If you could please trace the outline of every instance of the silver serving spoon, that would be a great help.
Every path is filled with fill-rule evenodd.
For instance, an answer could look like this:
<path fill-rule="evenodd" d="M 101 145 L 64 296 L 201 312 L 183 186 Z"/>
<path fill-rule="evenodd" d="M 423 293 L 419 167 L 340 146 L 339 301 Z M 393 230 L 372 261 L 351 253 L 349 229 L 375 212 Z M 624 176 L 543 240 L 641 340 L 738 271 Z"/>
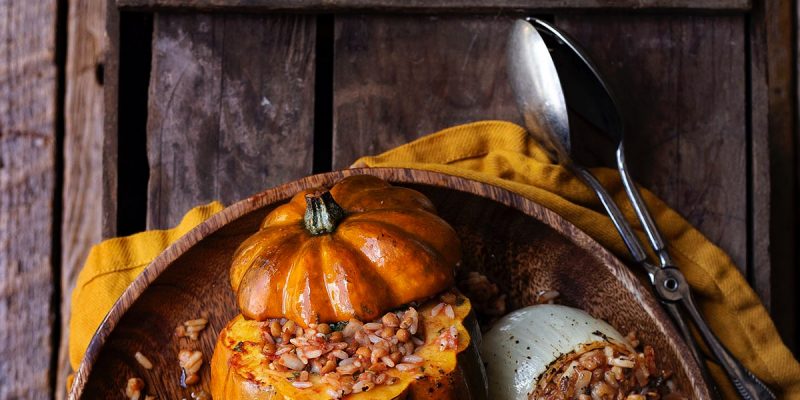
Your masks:
<path fill-rule="evenodd" d="M 561 146 L 551 144 L 553 158 L 569 168 L 595 191 L 635 260 L 646 270 L 656 293 L 677 324 L 703 370 L 704 366 L 693 337 L 677 306 L 681 305 L 688 312 L 704 339 L 733 382 L 743 399 L 775 399 L 768 388 L 730 354 L 713 334 L 695 305 L 689 287 L 682 274 L 672 263 L 663 240 L 636 188 L 626 166 L 622 141 L 623 125 L 615 104 L 606 86 L 589 60 L 572 40 L 548 23 L 531 18 L 531 23 L 521 20 L 516 21 L 511 31 L 508 50 L 509 72 L 514 90 L 529 130 L 550 128 L 555 130 L 536 132 L 540 136 L 551 135 L 551 139 L 545 143 L 561 141 Z M 536 29 L 555 39 L 572 51 L 572 56 L 562 49 L 553 56 L 566 57 L 573 67 L 578 69 L 574 76 L 584 77 L 578 80 L 594 90 L 579 92 L 581 101 L 590 105 L 583 107 L 586 118 L 602 127 L 610 128 L 607 133 L 619 143 L 616 154 L 617 162 L 627 194 L 647 234 L 649 240 L 659 258 L 659 267 L 649 263 L 642 244 L 610 196 L 590 172 L 570 159 L 569 124 L 563 92 L 556 90 L 556 101 L 541 101 L 533 83 L 543 81 L 553 88 L 561 84 L 548 50 L 547 57 L 541 57 L 543 47 L 548 48 Z M 544 125 L 527 123 L 543 114 L 551 121 L 561 117 L 562 123 L 555 122 Z M 572 91 L 584 86 L 572 85 Z"/>
<path fill-rule="evenodd" d="M 545 42 L 552 41 L 553 58 L 569 77 L 576 80 L 580 85 L 568 84 L 566 92 L 573 101 L 573 110 L 597 126 L 613 141 L 617 143 L 616 156 L 617 166 L 629 199 L 646 233 L 651 245 L 658 257 L 662 273 L 655 277 L 656 290 L 664 302 L 682 303 L 690 315 L 717 360 L 724 368 L 742 397 L 748 399 L 775 398 L 774 394 L 757 378 L 731 355 L 712 332 L 695 306 L 689 286 L 669 255 L 667 247 L 632 178 L 625 159 L 624 144 L 624 125 L 612 92 L 590 59 L 575 41 L 566 34 L 547 22 L 536 19 L 531 22 L 537 30 L 544 35 Z"/>

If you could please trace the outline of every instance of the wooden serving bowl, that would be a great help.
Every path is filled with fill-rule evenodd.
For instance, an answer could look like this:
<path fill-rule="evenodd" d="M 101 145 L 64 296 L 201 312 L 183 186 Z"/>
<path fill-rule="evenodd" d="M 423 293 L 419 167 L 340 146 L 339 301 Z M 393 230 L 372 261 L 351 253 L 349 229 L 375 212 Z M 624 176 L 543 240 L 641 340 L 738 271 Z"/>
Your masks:
<path fill-rule="evenodd" d="M 655 348 L 661 366 L 675 372 L 675 380 L 682 392 L 703 399 L 711 398 L 698 368 L 670 321 L 651 293 L 628 268 L 595 241 L 553 212 L 523 197 L 498 187 L 438 173 L 405 169 L 357 169 L 315 175 L 268 190 L 232 205 L 200 225 L 169 247 L 147 267 L 116 303 L 95 335 L 76 375 L 69 398 L 123 398 L 127 379 L 136 376 L 145 380 L 148 394 L 156 395 L 159 399 L 191 398 L 191 390 L 180 388 L 179 348 L 193 347 L 202 351 L 205 361 L 201 373 L 201 384 L 192 390 L 207 389 L 210 378 L 208 365 L 218 332 L 238 313 L 228 279 L 229 264 L 234 251 L 243 240 L 256 231 L 262 218 L 297 192 L 308 187 L 331 185 L 343 177 L 356 174 L 372 174 L 395 184 L 413 188 L 427 195 L 436 206 L 440 215 L 454 226 L 463 240 L 463 267 L 483 272 L 508 294 L 509 311 L 533 303 L 539 289 L 559 290 L 563 303 L 581 308 L 610 323 L 623 333 L 635 329 L 643 341 Z M 182 322 L 199 316 L 203 311 L 208 313 L 209 324 L 196 343 L 174 338 L 173 332 Z M 133 357 L 139 350 L 152 361 L 154 368 L 146 371 Z"/>

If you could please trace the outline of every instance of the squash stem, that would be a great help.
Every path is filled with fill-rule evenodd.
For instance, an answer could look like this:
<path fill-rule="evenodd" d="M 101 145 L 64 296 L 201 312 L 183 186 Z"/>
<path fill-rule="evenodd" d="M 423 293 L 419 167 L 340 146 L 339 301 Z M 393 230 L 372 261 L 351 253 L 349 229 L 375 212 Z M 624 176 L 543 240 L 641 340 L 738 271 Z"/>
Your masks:
<path fill-rule="evenodd" d="M 304 225 L 306 229 L 310 234 L 315 236 L 334 232 L 339 222 L 344 218 L 346 214 L 343 208 L 334 201 L 333 197 L 329 190 L 321 193 L 309 194 L 305 196 L 306 202 L 306 209 L 304 217 Z"/>

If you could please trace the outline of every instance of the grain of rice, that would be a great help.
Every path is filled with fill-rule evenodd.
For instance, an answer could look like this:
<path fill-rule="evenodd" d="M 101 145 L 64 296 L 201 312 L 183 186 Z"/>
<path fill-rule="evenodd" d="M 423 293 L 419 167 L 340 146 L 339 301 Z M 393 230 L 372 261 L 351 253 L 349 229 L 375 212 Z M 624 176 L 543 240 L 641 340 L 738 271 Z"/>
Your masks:
<path fill-rule="evenodd" d="M 342 360 L 349 358 L 349 356 L 345 351 L 341 350 L 335 350 L 330 353 L 330 354 L 339 359 L 343 359 Z"/>
<path fill-rule="evenodd" d="M 322 354 L 322 350 L 318 349 L 314 349 L 316 350 L 305 351 L 305 357 L 309 359 L 312 359 L 320 357 Z"/>
<path fill-rule="evenodd" d="M 417 355 L 407 355 L 402 358 L 402 363 L 407 363 L 414 364 L 423 362 L 423 358 Z"/>
<path fill-rule="evenodd" d="M 140 352 L 137 351 L 134 356 L 138 363 L 144 368 L 149 370 L 153 368 L 152 362 L 145 356 Z"/>
<path fill-rule="evenodd" d="M 314 385 L 310 382 L 306 382 L 294 381 L 296 382 L 292 382 L 292 386 L 296 387 L 301 389 L 308 388 L 312 387 Z"/>
<path fill-rule="evenodd" d="M 354 319 L 350 319 L 345 327 L 342 331 L 343 337 L 354 337 L 356 333 L 360 331 L 363 324 L 359 321 Z"/>
<path fill-rule="evenodd" d="M 209 320 L 205 317 L 201 317 L 185 321 L 175 329 L 175 335 L 180 338 L 184 337 L 188 338 L 192 340 L 198 340 L 200 331 L 201 333 L 206 327 Z"/>
<path fill-rule="evenodd" d="M 415 364 L 401 363 L 395 366 L 395 368 L 399 371 L 404 372 L 413 370 L 414 369 L 418 367 Z"/>
<path fill-rule="evenodd" d="M 534 301 L 535 304 L 553 304 L 560 295 L 559 291 L 553 290 L 543 290 L 538 292 L 536 297 Z"/>
<path fill-rule="evenodd" d="M 405 354 L 413 354 L 415 350 L 415 345 L 413 344 L 415 343 L 407 342 L 403 344 L 402 348 L 405 350 Z"/>
<path fill-rule="evenodd" d="M 455 318 L 455 314 L 452 306 L 448 304 L 448 305 L 445 306 L 444 311 L 445 315 L 450 319 L 454 319 Z"/>
<path fill-rule="evenodd" d="M 140 398 L 142 390 L 144 389 L 145 385 L 144 381 L 138 377 L 134 377 L 128 379 L 125 391 L 126 396 L 131 400 L 137 400 Z"/>
<path fill-rule="evenodd" d="M 353 386 L 352 392 L 355 393 L 365 392 L 369 390 L 373 387 L 373 383 L 369 381 L 363 380 L 365 381 L 360 381 L 354 385 Z"/>
<path fill-rule="evenodd" d="M 430 313 L 431 317 L 436 317 L 442 310 L 445 306 L 447 304 L 443 303 L 439 303 L 435 306 L 434 306 Z"/>
<path fill-rule="evenodd" d="M 202 364 L 202 354 L 200 351 L 184 350 L 179 351 L 179 364 L 183 371 L 184 378 L 182 382 L 186 385 L 193 385 L 199 382 L 199 377 L 197 374 Z"/>
<path fill-rule="evenodd" d="M 387 366 L 387 367 L 392 368 L 396 366 L 395 362 L 388 356 L 384 356 L 379 359 Z"/>
<path fill-rule="evenodd" d="M 339 364 L 339 366 L 349 366 L 354 364 L 357 360 L 357 358 L 355 357 L 351 357 L 341 361 Z"/>
<path fill-rule="evenodd" d="M 358 371 L 359 367 L 358 367 L 354 365 L 348 365 L 344 366 L 340 366 L 336 369 L 340 374 L 347 375 L 351 375 Z"/>
<path fill-rule="evenodd" d="M 599 349 L 592 350 L 582 354 L 578 358 L 563 366 L 553 374 L 553 378 L 540 382 L 535 392 L 529 398 L 536 400 L 552 399 L 560 393 L 574 393 L 579 400 L 615 399 L 636 400 L 656 399 L 669 400 L 686 399 L 663 381 L 668 372 L 650 379 L 650 366 L 656 371 L 653 359 L 655 355 L 651 347 L 643 352 L 629 352 L 622 347 L 609 345 Z"/>
<path fill-rule="evenodd" d="M 608 360 L 609 365 L 616 366 L 618 366 L 622 368 L 627 368 L 629 369 L 634 367 L 635 363 L 631 360 L 626 359 L 621 357 L 616 357 L 618 358 L 612 358 Z"/>
<path fill-rule="evenodd" d="M 288 368 L 298 371 L 303 369 L 305 365 L 297 356 L 291 353 L 285 353 L 281 355 L 280 360 L 281 363 Z"/>
<path fill-rule="evenodd" d="M 184 324 L 186 327 L 201 326 L 205 327 L 208 322 L 208 320 L 204 318 L 197 318 L 199 319 L 194 319 L 185 321 Z"/>
<path fill-rule="evenodd" d="M 369 390 L 377 385 L 390 385 L 396 383 L 398 379 L 386 373 L 392 369 L 401 372 L 414 370 L 425 361 L 421 356 L 414 354 L 415 350 L 425 342 L 415 334 L 420 325 L 420 314 L 413 306 L 405 310 L 386 313 L 379 320 L 364 322 L 352 318 L 345 324 L 311 324 L 305 329 L 291 321 L 283 319 L 273 319 L 263 323 L 262 334 L 265 343 L 261 351 L 272 361 L 267 365 L 270 370 L 281 372 L 295 371 L 294 378 L 288 378 L 297 388 L 304 388 L 310 374 L 319 375 L 321 384 L 329 386 L 326 390 L 331 397 L 340 398 L 350 393 Z M 442 302 L 439 306 L 439 313 L 455 317 L 454 310 L 450 303 Z M 444 331 L 449 336 L 458 335 L 454 327 Z M 448 301 L 457 301 L 448 297 L 442 297 Z"/>
<path fill-rule="evenodd" d="M 275 355 L 282 355 L 289 352 L 293 351 L 295 348 L 294 346 L 289 344 L 284 344 L 286 345 L 280 345 L 275 353 Z"/>
<path fill-rule="evenodd" d="M 363 329 L 366 330 L 374 331 L 379 329 L 382 328 L 382 324 L 381 323 L 371 322 L 363 325 Z"/>

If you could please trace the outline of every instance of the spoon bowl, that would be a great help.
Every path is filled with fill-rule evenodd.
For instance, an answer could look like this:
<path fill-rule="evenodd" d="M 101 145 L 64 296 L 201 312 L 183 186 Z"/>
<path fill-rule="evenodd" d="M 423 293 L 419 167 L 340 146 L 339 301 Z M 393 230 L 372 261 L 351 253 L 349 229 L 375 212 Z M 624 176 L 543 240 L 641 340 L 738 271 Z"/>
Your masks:
<path fill-rule="evenodd" d="M 523 20 L 516 20 L 511 29 L 507 51 L 509 74 L 517 103 L 529 132 L 546 149 L 553 160 L 560 163 L 565 163 L 569 160 L 570 145 L 569 122 L 564 94 L 553 62 L 543 64 L 541 60 L 550 58 L 548 47 L 532 25 Z"/>
<path fill-rule="evenodd" d="M 565 88 L 576 112 L 591 123 L 616 144 L 616 165 L 628 198 L 647 236 L 648 240 L 658 259 L 658 266 L 651 264 L 648 260 L 642 244 L 633 233 L 632 228 L 608 194 L 588 170 L 573 163 L 572 170 L 594 189 L 613 221 L 636 262 L 647 271 L 655 291 L 661 299 L 665 308 L 673 317 L 674 321 L 682 333 L 694 357 L 702 367 L 705 377 L 709 376 L 694 337 L 690 331 L 684 316 L 678 308 L 679 304 L 687 312 L 717 361 L 721 364 L 742 398 L 747 399 L 775 399 L 774 395 L 767 386 L 742 365 L 723 345 L 709 327 L 694 302 L 689 285 L 670 257 L 667 247 L 636 186 L 626 163 L 623 140 L 624 126 L 617 104 L 608 86 L 590 59 L 575 41 L 549 23 L 532 18 L 529 23 L 551 41 L 552 55 L 545 63 L 556 63 L 569 79 Z M 554 140 L 563 137 L 562 132 L 549 131 Z M 553 115 L 563 116 L 559 112 Z M 553 79 L 558 80 L 557 73 Z"/>

